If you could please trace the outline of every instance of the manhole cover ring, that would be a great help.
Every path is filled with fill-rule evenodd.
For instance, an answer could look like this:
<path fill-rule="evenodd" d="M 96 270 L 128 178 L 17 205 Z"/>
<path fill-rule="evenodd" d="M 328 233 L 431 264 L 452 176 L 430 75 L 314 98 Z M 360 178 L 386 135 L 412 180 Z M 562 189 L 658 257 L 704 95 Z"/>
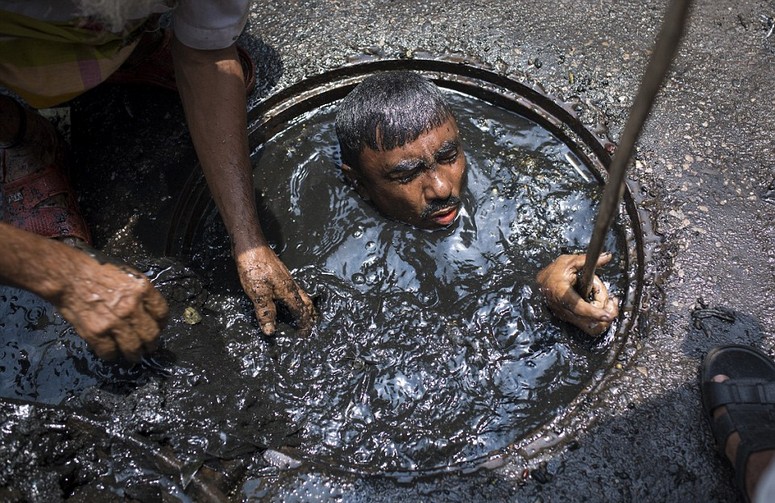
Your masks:
<path fill-rule="evenodd" d="M 371 61 L 347 66 L 308 78 L 279 92 L 257 105 L 248 113 L 250 146 L 253 150 L 282 130 L 294 119 L 317 108 L 341 99 L 362 80 L 375 73 L 393 70 L 408 70 L 415 71 L 434 81 L 439 87 L 454 90 L 522 115 L 544 127 L 570 148 L 598 178 L 603 183 L 610 160 L 607 148 L 611 146 L 607 138 L 600 138 L 586 128 L 568 107 L 525 85 L 483 68 L 456 62 L 416 59 Z M 608 334 L 604 342 L 608 347 L 603 370 L 553 419 L 510 445 L 481 457 L 444 466 L 424 469 L 386 472 L 370 471 L 362 466 L 338 465 L 310 458 L 302 453 L 292 449 L 285 452 L 302 463 L 330 470 L 367 475 L 386 475 L 401 479 L 409 479 L 453 471 L 473 471 L 481 467 L 496 466 L 507 456 L 519 456 L 529 460 L 573 439 L 574 433 L 562 433 L 579 406 L 608 382 L 615 364 L 621 361 L 623 350 L 627 344 L 628 334 L 635 324 L 641 300 L 644 271 L 644 242 L 640 216 L 630 189 L 624 193 L 623 203 L 627 249 L 626 274 L 629 279 L 626 294 L 621 300 L 620 318 L 616 332 Z M 196 169 L 184 187 L 173 217 L 167 244 L 167 254 L 175 256 L 190 256 L 198 219 L 213 203 L 201 171 Z"/>

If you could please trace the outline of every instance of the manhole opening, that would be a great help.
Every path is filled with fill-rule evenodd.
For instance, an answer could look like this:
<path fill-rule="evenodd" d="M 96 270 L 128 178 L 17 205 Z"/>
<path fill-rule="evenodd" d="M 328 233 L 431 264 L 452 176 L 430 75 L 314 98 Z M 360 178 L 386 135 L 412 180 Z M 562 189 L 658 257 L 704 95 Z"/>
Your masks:
<path fill-rule="evenodd" d="M 255 184 L 263 228 L 278 254 L 307 290 L 319 297 L 321 316 L 316 332 L 308 339 L 297 338 L 287 326 L 257 354 L 242 358 L 242 371 L 280 411 L 300 425 L 300 445 L 285 452 L 310 463 L 351 472 L 411 476 L 476 466 L 506 451 L 525 446 L 574 414 L 577 406 L 600 387 L 625 344 L 640 301 L 643 255 L 639 217 L 629 192 L 606 244 L 616 259 L 600 273 L 621 301 L 621 319 L 603 340 L 591 342 L 551 318 L 533 283 L 534 274 L 563 251 L 583 251 L 589 239 L 609 158 L 602 143 L 564 107 L 532 89 L 484 69 L 441 61 L 414 60 L 371 62 L 338 69 L 292 86 L 250 111 Z M 457 117 L 468 161 L 467 208 L 453 229 L 429 233 L 384 219 L 345 184 L 336 167 L 338 151 L 333 124 L 337 101 L 370 74 L 391 69 L 409 69 L 422 73 L 444 90 Z M 213 297 L 242 299 L 225 232 L 200 172 L 195 172 L 185 188 L 168 237 L 168 253 L 188 257 L 204 278 Z"/>

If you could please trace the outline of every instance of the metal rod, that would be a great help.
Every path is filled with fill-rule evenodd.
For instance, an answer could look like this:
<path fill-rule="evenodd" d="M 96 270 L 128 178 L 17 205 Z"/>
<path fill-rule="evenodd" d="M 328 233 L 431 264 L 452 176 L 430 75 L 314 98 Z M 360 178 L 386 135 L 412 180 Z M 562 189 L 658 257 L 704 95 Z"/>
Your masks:
<path fill-rule="evenodd" d="M 626 168 L 631 162 L 632 153 L 635 145 L 676 52 L 688 18 L 690 0 L 674 0 L 668 7 L 650 60 L 646 69 L 619 143 L 608 171 L 608 179 L 602 198 L 578 287 L 579 292 L 585 300 L 590 300 L 595 267 L 602 250 L 606 234 L 616 216 L 620 201 L 623 194 Z"/>

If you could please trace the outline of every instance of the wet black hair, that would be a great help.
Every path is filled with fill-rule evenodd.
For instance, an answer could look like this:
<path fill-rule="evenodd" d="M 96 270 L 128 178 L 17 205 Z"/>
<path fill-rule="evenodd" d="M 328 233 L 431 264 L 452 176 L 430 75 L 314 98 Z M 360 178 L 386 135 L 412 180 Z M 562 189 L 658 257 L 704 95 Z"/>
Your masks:
<path fill-rule="evenodd" d="M 360 154 L 366 146 L 374 150 L 390 150 L 413 141 L 423 133 L 440 126 L 454 116 L 438 87 L 418 74 L 407 71 L 395 71 L 375 74 L 367 78 L 348 94 L 340 105 L 336 118 L 336 131 L 340 147 L 342 163 L 358 169 Z"/>

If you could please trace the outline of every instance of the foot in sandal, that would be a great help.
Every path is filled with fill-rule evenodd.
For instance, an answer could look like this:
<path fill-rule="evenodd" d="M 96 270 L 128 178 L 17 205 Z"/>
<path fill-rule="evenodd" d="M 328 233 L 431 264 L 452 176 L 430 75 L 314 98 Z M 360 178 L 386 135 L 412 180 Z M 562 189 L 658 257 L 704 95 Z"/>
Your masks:
<path fill-rule="evenodd" d="M 720 452 L 734 465 L 737 486 L 744 501 L 769 502 L 775 501 L 775 466 L 772 462 L 775 455 L 775 362 L 759 350 L 747 346 L 730 345 L 713 348 L 703 361 L 701 373 L 703 407 Z"/>
<path fill-rule="evenodd" d="M 90 244 L 90 234 L 77 206 L 75 195 L 67 178 L 67 151 L 65 143 L 51 123 L 35 112 L 27 110 L 8 97 L 0 97 L 0 115 L 9 134 L 7 141 L 0 142 L 0 184 L 4 198 L 3 204 L 2 221 L 44 237 L 66 240 L 80 240 Z"/>

